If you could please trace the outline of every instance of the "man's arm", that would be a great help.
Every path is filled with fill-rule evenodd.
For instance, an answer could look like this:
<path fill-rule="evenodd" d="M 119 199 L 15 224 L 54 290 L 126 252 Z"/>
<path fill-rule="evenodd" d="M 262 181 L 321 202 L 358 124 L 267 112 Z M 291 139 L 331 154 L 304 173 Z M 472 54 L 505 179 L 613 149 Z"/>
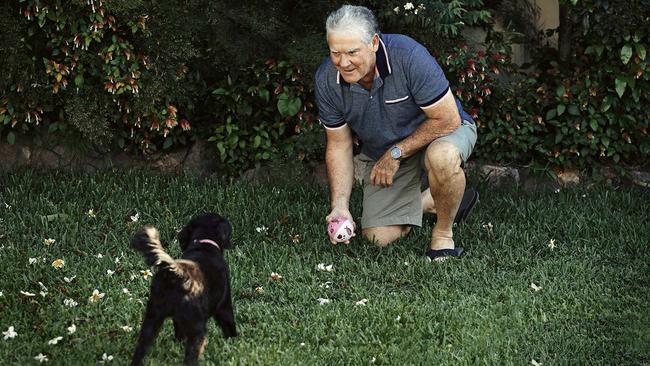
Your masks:
<path fill-rule="evenodd" d="M 336 217 L 343 216 L 354 222 L 351 214 L 349 210 L 349 202 L 354 182 L 353 147 L 353 140 L 351 130 L 347 124 L 341 127 L 334 129 L 326 129 L 327 144 L 325 157 L 326 161 L 327 173 L 330 189 L 331 211 L 326 218 L 327 223 Z"/>
<path fill-rule="evenodd" d="M 405 158 L 413 155 L 436 139 L 440 137 L 448 135 L 455 131 L 461 124 L 460 115 L 452 93 L 450 89 L 445 96 L 432 106 L 422 109 L 427 118 L 411 135 L 396 144 L 402 151 L 402 157 Z M 400 162 L 392 158 L 389 149 L 377 162 L 373 168 L 370 175 L 370 184 L 388 187 L 392 185 L 394 175 L 399 168 Z"/>

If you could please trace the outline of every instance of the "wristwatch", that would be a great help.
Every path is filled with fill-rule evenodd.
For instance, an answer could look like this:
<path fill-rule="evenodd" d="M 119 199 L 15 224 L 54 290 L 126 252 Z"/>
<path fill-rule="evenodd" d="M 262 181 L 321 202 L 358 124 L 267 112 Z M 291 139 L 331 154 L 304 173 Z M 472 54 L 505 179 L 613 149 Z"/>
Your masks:
<path fill-rule="evenodd" d="M 390 151 L 391 157 L 396 160 L 399 160 L 402 156 L 402 150 L 396 145 L 392 147 Z"/>

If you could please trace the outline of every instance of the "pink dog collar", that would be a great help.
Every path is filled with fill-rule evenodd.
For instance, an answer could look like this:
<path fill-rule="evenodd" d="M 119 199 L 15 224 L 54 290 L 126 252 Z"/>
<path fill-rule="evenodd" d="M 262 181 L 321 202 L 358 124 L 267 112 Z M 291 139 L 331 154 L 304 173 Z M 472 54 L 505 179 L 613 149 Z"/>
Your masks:
<path fill-rule="evenodd" d="M 201 239 L 199 240 L 194 240 L 194 242 L 196 242 L 204 244 L 209 244 L 214 246 L 221 250 L 219 244 L 212 240 L 208 239 Z"/>

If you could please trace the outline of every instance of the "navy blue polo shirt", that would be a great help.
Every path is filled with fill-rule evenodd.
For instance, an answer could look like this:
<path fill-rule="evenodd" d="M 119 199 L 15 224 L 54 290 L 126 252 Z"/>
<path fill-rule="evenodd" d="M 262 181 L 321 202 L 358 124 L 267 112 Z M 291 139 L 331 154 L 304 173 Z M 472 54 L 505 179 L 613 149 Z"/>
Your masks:
<path fill-rule="evenodd" d="M 351 85 L 344 80 L 328 57 L 317 70 L 315 77 L 315 91 L 320 121 L 327 129 L 336 129 L 348 124 L 362 142 L 362 153 L 376 161 L 392 146 L 410 135 L 427 119 L 423 110 L 434 105 L 450 91 L 450 85 L 441 68 L 425 47 L 409 37 L 397 34 L 382 34 L 380 38 L 380 43 L 376 56 L 376 66 L 377 72 L 371 90 L 367 90 L 357 83 Z M 455 98 L 461 119 L 472 122 L 472 118 L 462 108 L 459 101 Z"/>

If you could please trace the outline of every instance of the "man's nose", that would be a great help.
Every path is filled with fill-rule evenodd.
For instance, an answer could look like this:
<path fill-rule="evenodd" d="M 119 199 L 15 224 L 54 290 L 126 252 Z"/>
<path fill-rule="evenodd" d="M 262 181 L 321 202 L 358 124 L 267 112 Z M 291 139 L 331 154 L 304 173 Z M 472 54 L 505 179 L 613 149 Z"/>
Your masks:
<path fill-rule="evenodd" d="M 340 59 L 339 65 L 342 67 L 346 67 L 350 65 L 351 63 L 349 59 L 346 55 L 342 55 Z"/>

